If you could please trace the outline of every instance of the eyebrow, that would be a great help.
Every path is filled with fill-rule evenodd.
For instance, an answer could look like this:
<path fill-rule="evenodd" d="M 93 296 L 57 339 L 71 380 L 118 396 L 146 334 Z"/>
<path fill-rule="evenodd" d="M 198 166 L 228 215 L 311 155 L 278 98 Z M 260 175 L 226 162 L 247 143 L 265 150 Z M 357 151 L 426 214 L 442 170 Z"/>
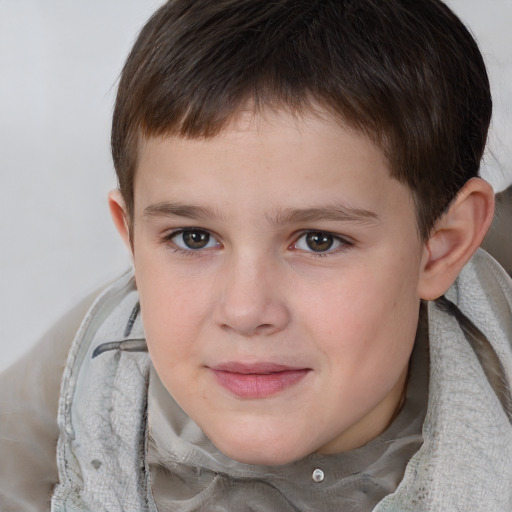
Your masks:
<path fill-rule="evenodd" d="M 322 221 L 349 222 L 354 222 L 368 224 L 376 224 L 380 222 L 379 216 L 374 212 L 369 210 L 354 208 L 344 205 L 326 205 L 328 206 L 299 209 L 285 209 L 281 211 L 277 211 L 268 217 L 271 223 L 276 224 L 287 224 Z"/>
<path fill-rule="evenodd" d="M 281 210 L 276 210 L 270 214 L 265 215 L 267 219 L 272 225 L 292 224 L 323 221 L 348 222 L 353 222 L 365 224 L 376 224 L 380 223 L 380 217 L 374 212 L 369 210 L 354 208 L 349 206 L 336 204 L 319 207 L 303 208 L 289 208 Z M 218 218 L 223 217 L 217 211 L 202 207 L 184 204 L 179 202 L 166 201 L 151 205 L 145 208 L 144 213 L 144 217 L 179 217 L 192 219 L 196 220 Z"/>
<path fill-rule="evenodd" d="M 145 208 L 143 216 L 146 217 L 157 217 L 161 216 L 166 217 L 180 217 L 194 219 L 198 219 L 218 217 L 217 213 L 209 209 L 192 205 L 188 205 L 178 202 L 160 202 Z"/>

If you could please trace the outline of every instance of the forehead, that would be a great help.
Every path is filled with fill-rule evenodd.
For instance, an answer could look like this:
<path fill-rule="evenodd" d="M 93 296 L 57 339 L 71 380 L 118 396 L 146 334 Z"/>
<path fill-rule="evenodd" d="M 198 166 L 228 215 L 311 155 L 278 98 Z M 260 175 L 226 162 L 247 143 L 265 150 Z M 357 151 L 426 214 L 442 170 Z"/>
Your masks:
<path fill-rule="evenodd" d="M 390 175 L 388 163 L 382 151 L 366 136 L 320 114 L 301 116 L 281 111 L 268 111 L 256 114 L 252 111 L 244 111 L 231 121 L 228 126 L 217 135 L 209 138 L 187 138 L 172 136 L 146 139 L 141 145 L 135 183 L 135 209 L 171 200 L 193 202 L 213 209 L 235 205 L 243 210 L 251 206 L 282 209 L 323 204 L 346 204 L 355 209 L 369 210 L 384 208 L 391 201 L 399 200 L 398 194 L 408 199 L 408 189 Z"/>
<path fill-rule="evenodd" d="M 296 107 L 278 104 L 257 109 L 252 100 L 246 102 L 214 135 L 206 136 L 175 135 L 174 131 L 168 135 L 150 135 L 146 138 L 140 137 L 138 147 L 140 160 L 144 159 L 156 146 L 165 143 L 174 145 L 177 151 L 183 152 L 192 147 L 192 153 L 199 151 L 198 156 L 202 153 L 218 151 L 223 153 L 226 148 L 232 149 L 226 157 L 235 156 L 235 149 L 249 150 L 257 146 L 264 149 L 262 156 L 268 156 L 269 150 L 276 154 L 275 147 L 280 145 L 279 152 L 294 151 L 294 147 L 299 146 L 305 149 L 325 149 L 325 143 L 338 142 L 342 139 L 351 138 L 352 142 L 357 141 L 360 146 L 370 147 L 384 159 L 384 155 L 377 146 L 373 144 L 370 138 L 350 127 L 341 117 L 330 112 L 319 104 L 310 101 L 300 112 Z M 306 148 L 305 141 L 309 142 Z"/>

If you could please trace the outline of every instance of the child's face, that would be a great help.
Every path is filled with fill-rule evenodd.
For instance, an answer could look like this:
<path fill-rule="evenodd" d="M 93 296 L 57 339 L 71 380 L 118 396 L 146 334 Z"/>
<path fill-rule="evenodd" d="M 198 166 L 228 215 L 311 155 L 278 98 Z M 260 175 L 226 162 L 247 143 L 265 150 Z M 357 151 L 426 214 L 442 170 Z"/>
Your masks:
<path fill-rule="evenodd" d="M 313 452 L 332 453 L 360 446 L 384 431 L 400 404 L 417 325 L 419 304 L 418 287 L 425 250 L 418 235 L 414 206 L 408 189 L 389 175 L 384 155 L 366 138 L 319 118 L 295 118 L 285 113 L 269 113 L 265 116 L 242 116 L 220 135 L 208 140 L 150 139 L 141 149 L 135 185 L 134 232 L 134 261 L 148 346 L 155 368 L 170 393 L 220 450 L 235 460 L 259 464 L 283 464 Z"/>

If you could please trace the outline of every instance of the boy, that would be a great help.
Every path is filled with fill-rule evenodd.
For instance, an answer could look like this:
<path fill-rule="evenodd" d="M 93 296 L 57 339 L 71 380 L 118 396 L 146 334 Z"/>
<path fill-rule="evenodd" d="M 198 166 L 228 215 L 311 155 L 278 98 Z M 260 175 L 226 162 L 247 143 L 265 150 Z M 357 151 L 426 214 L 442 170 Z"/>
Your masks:
<path fill-rule="evenodd" d="M 108 196 L 113 220 L 133 257 L 134 271 L 110 286 L 91 306 L 69 350 L 59 398 L 57 459 L 58 475 L 40 484 L 36 476 L 10 475 L 19 490 L 30 484 L 32 497 L 3 490 L 8 505 L 25 500 L 44 510 L 44 493 L 52 494 L 52 510 L 426 510 L 510 510 L 512 465 L 510 378 L 511 372 L 512 288 L 506 273 L 481 250 L 472 259 L 493 217 L 493 192 L 477 175 L 492 109 L 485 67 L 473 38 L 446 6 L 437 0 L 341 1 L 175 0 L 164 5 L 144 27 L 123 69 L 114 115 L 111 145 L 120 188 Z M 31 458 L 23 449 L 46 436 L 45 448 L 57 439 L 55 426 L 36 420 L 17 452 L 8 446 L 9 461 Z M 54 384 L 45 396 L 59 394 Z"/>

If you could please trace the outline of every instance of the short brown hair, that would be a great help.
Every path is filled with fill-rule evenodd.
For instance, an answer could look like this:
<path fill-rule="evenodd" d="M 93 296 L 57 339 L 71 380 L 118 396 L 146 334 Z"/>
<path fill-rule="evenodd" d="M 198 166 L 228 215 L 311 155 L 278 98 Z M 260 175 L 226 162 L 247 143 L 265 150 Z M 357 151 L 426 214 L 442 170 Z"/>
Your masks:
<path fill-rule="evenodd" d="M 126 203 L 129 216 L 133 218 L 134 184 L 139 140 L 144 137 L 174 135 L 193 138 L 215 136 L 250 99 L 256 111 L 268 106 L 283 108 L 299 113 L 320 107 L 345 124 L 369 136 L 383 151 L 388 159 L 391 175 L 410 187 L 415 201 L 420 234 L 426 240 L 434 223 L 468 179 L 477 175 L 486 141 L 492 106 L 488 79 L 483 59 L 471 34 L 447 6 L 437 0 L 170 0 L 155 13 L 143 28 L 123 68 L 113 117 L 112 152 L 120 188 Z"/>

